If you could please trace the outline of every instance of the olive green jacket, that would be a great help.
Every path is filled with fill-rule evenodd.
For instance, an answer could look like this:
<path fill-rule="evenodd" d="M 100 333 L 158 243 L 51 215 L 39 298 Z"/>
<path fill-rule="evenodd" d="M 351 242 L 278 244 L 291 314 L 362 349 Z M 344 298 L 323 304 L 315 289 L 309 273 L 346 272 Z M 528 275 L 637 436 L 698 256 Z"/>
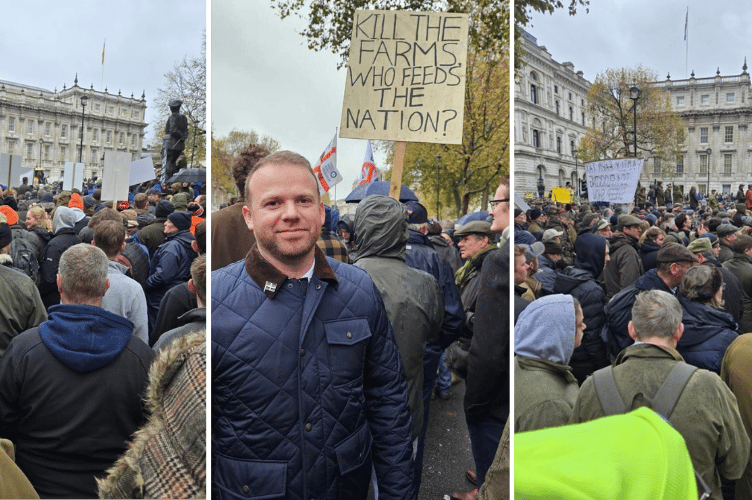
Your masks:
<path fill-rule="evenodd" d="M 720 474 L 729 479 L 737 479 L 742 476 L 750 456 L 750 441 L 744 428 L 734 395 L 717 374 L 699 368 L 691 377 L 670 416 L 671 425 L 684 437 L 694 467 L 712 490 L 711 499 L 722 500 Z M 616 386 L 623 400 L 632 408 L 647 405 L 643 398 L 653 398 L 675 363 L 684 360 L 676 350 L 651 344 L 639 343 L 626 348 L 617 356 L 613 371 Z M 591 421 L 604 415 L 593 381 L 591 376 L 583 384 L 574 407 L 570 424 Z M 638 443 L 640 447 L 651 443 Z"/>
<path fill-rule="evenodd" d="M 541 359 L 536 359 L 515 355 L 514 378 L 515 409 L 514 416 L 514 432 L 523 432 L 564 425 L 569 421 L 579 388 L 570 366 L 564 365 Z"/>

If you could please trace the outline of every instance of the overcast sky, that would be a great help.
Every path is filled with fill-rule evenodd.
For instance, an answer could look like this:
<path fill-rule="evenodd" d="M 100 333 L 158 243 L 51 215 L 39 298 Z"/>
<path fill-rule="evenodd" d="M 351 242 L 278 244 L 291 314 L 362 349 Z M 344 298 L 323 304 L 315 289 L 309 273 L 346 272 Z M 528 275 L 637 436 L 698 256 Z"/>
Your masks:
<path fill-rule="evenodd" d="M 24 2 L 4 2 L 0 27 L 0 53 L 2 57 L 0 79 L 53 91 L 72 86 L 77 73 L 79 86 L 102 91 L 107 87 L 108 92 L 116 95 L 120 90 L 123 96 L 138 98 L 145 92 L 147 105 L 146 120 L 150 126 L 156 116 L 151 100 L 156 97 L 157 89 L 165 84 L 163 75 L 185 56 L 195 57 L 201 54 L 202 33 L 206 25 L 206 4 L 204 0 L 185 0 L 178 2 L 163 0 L 132 0 L 112 3 L 99 0 L 78 0 L 74 2 L 28 0 Z M 148 145 L 153 137 L 152 127 L 146 128 Z M 102 49 L 106 38 L 104 69 L 102 65 Z"/>
<path fill-rule="evenodd" d="M 268 135 L 277 140 L 283 148 L 300 153 L 314 164 L 334 136 L 340 121 L 345 82 L 345 69 L 337 70 L 338 56 L 330 53 L 312 51 L 307 48 L 305 38 L 297 33 L 305 23 L 297 18 L 280 19 L 267 0 L 225 0 L 212 3 L 211 108 L 213 131 L 218 136 L 225 136 L 233 129 L 257 132 L 261 136 Z M 338 138 L 337 166 L 344 178 L 337 186 L 337 199 L 345 198 L 362 167 L 367 141 Z M 384 169 L 383 159 L 374 151 L 377 168 Z"/>
<path fill-rule="evenodd" d="M 632 0 L 628 2 L 613 0 L 592 0 L 589 14 L 581 7 L 575 16 L 570 16 L 561 8 L 553 15 L 536 14 L 528 31 L 536 37 L 539 45 L 544 45 L 557 62 L 573 62 L 576 71 L 582 70 L 586 79 L 592 82 L 598 73 L 610 68 L 634 67 L 639 64 L 656 72 L 660 80 L 664 80 L 669 72 L 672 80 L 688 79 L 693 69 L 697 78 L 715 76 L 718 67 L 722 76 L 741 75 L 745 56 L 752 57 L 749 42 L 752 38 L 752 9 L 749 0 L 728 0 L 712 3 L 696 0 Z M 688 61 L 686 65 L 686 47 L 684 39 L 685 19 L 688 7 Z"/>

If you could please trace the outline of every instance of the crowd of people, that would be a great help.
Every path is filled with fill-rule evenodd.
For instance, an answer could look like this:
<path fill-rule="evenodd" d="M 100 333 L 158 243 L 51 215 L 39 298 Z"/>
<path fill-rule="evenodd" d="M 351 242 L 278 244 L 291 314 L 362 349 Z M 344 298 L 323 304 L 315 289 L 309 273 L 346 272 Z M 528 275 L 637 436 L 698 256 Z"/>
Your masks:
<path fill-rule="evenodd" d="M 413 200 L 405 203 L 383 196 L 369 196 L 360 202 L 352 218 L 323 205 L 310 162 L 296 153 L 249 146 L 243 150 L 232 167 L 240 198 L 212 215 L 212 278 L 212 495 L 219 497 L 223 492 L 294 499 L 323 498 L 366 498 L 371 484 L 378 498 L 417 499 L 421 480 L 431 397 L 448 397 L 453 378 L 446 365 L 466 379 L 465 412 L 475 465 L 467 475 L 476 488 L 451 494 L 455 499 L 496 498 L 495 491 L 508 490 L 508 430 L 503 438 L 509 411 L 509 247 L 505 230 L 509 225 L 509 181 L 503 179 L 492 200 L 489 220 L 477 220 L 458 227 L 429 220 L 425 206 Z M 442 362 L 451 349 L 456 355 L 453 362 Z"/>
<path fill-rule="evenodd" d="M 0 496 L 7 498 L 78 498 L 113 497 L 183 498 L 206 495 L 206 352 L 205 297 L 206 293 L 205 212 L 206 198 L 201 186 L 184 184 L 162 185 L 154 181 L 135 186 L 126 201 L 104 201 L 95 178 L 80 189 L 63 190 L 61 183 L 30 185 L 26 177 L 19 187 L 0 186 L 0 327 L 0 476 Z"/>
<path fill-rule="evenodd" d="M 565 478 L 533 455 L 547 448 L 546 439 L 555 439 L 560 447 L 567 436 L 581 436 L 577 424 L 646 407 L 663 416 L 682 437 L 698 480 L 688 475 L 691 489 L 716 500 L 752 498 L 752 466 L 749 435 L 752 428 L 751 376 L 748 368 L 747 339 L 752 327 L 752 215 L 752 184 L 733 199 L 711 193 L 705 200 L 693 185 L 687 194 L 656 181 L 648 190 L 639 187 L 631 211 L 585 203 L 560 204 L 537 198 L 528 210 L 514 209 L 514 375 L 515 409 L 513 432 L 541 432 L 523 440 L 526 452 L 516 455 L 515 467 L 537 466 L 549 483 L 577 489 L 576 481 Z M 533 482 L 530 472 L 516 477 L 515 491 L 541 491 L 545 481 Z M 610 464 L 629 473 L 640 465 L 622 461 Z M 561 431 L 541 431 L 562 426 Z M 610 498 L 605 490 L 600 498 Z M 590 491 L 582 484 L 579 491 Z"/>

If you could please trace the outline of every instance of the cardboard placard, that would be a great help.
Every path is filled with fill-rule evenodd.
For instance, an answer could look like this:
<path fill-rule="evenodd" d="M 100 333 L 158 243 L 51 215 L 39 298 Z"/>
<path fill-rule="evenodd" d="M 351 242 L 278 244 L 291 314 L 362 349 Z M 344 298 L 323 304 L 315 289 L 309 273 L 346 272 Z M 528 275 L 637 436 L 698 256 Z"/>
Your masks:
<path fill-rule="evenodd" d="M 468 15 L 455 13 L 363 10 L 355 10 L 339 137 L 451 144 L 462 144 L 468 29 Z"/>

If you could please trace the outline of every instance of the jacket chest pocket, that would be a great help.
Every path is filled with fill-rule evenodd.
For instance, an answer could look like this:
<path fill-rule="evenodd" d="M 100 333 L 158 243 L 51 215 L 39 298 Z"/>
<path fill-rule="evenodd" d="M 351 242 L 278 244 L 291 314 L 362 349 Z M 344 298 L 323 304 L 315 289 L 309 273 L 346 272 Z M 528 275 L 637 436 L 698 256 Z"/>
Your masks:
<path fill-rule="evenodd" d="M 343 385 L 363 377 L 365 355 L 367 346 L 371 333 L 368 321 L 364 318 L 325 322 L 324 327 L 327 339 L 329 363 L 333 384 L 337 386 Z"/>

